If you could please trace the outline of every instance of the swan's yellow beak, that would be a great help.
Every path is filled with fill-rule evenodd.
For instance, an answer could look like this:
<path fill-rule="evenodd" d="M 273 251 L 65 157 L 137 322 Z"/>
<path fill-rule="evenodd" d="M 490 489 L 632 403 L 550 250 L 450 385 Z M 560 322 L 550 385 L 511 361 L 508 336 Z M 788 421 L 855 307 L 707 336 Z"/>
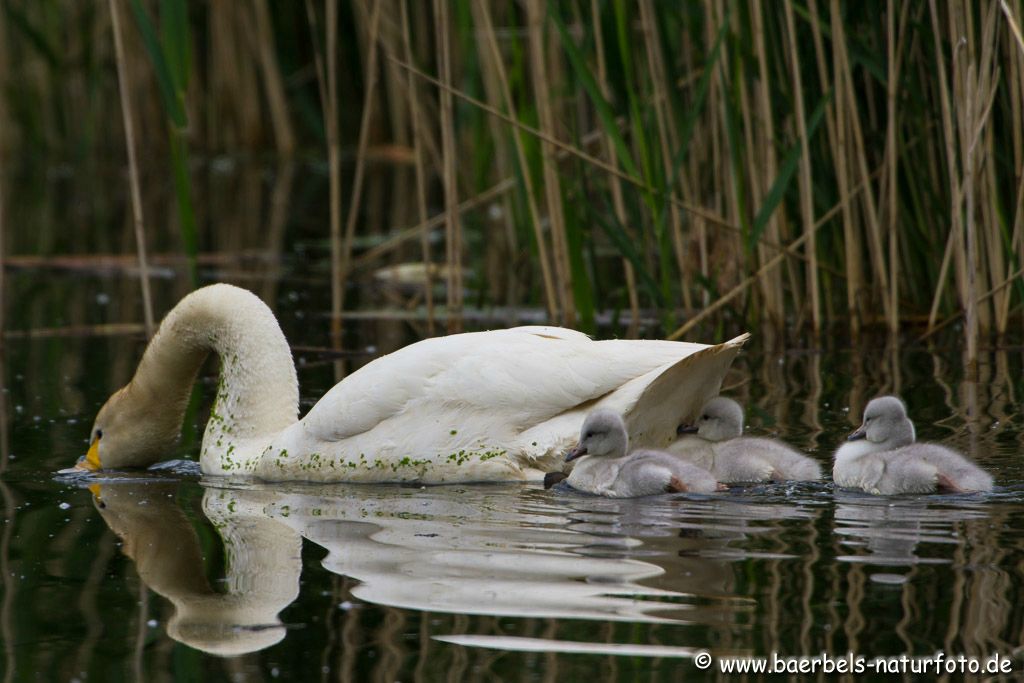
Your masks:
<path fill-rule="evenodd" d="M 89 471 L 96 471 L 102 469 L 100 462 L 99 451 L 99 447 L 100 437 L 94 437 L 86 455 L 78 460 L 73 469 Z"/>
<path fill-rule="evenodd" d="M 96 500 L 102 501 L 101 492 L 101 486 L 98 484 L 92 484 L 87 487 L 93 495 Z"/>

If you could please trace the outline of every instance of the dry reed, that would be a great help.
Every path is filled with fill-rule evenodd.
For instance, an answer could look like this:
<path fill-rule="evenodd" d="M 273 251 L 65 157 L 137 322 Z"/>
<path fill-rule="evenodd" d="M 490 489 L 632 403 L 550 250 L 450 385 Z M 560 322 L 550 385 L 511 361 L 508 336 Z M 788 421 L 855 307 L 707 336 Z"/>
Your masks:
<path fill-rule="evenodd" d="M 125 56 L 120 23 L 120 12 L 117 0 L 109 0 L 109 8 L 114 39 L 125 140 L 129 168 L 128 173 L 131 197 L 132 217 L 136 246 L 146 334 L 147 338 L 151 338 L 154 332 L 154 320 L 152 298 L 150 290 L 149 273 L 146 251 L 145 234 L 138 165 L 135 148 L 134 125 L 131 108 L 131 100 L 128 90 L 130 81 L 127 75 L 127 61 Z"/>

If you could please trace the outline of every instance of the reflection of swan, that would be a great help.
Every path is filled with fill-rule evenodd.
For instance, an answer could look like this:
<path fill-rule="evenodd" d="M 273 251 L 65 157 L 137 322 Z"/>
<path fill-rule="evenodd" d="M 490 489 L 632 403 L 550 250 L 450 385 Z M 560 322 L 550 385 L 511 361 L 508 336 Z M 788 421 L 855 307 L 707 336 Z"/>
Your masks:
<path fill-rule="evenodd" d="M 548 617 L 626 621 L 665 621 L 656 612 L 685 609 L 675 601 L 684 594 L 652 588 L 637 583 L 664 573 L 659 565 L 634 559 L 584 557 L 575 550 L 597 538 L 545 526 L 560 509 L 544 509 L 533 515 L 507 503 L 523 502 L 508 489 L 475 489 L 455 494 L 449 489 L 383 492 L 357 487 L 322 495 L 300 493 L 280 494 L 264 512 L 329 551 L 322 564 L 331 571 L 361 581 L 351 594 L 367 602 L 424 611 L 528 617 Z"/>
<path fill-rule="evenodd" d="M 705 470 L 660 451 L 642 449 L 629 452 L 628 436 L 622 419 L 616 412 L 606 409 L 597 409 L 588 414 L 582 426 L 578 445 L 566 456 L 566 461 L 578 460 L 566 482 L 575 489 L 604 496 L 620 498 L 638 497 L 670 492 L 686 492 L 711 493 L 724 488 Z"/>
<path fill-rule="evenodd" d="M 793 560 L 756 537 L 777 532 L 780 518 L 811 525 L 817 511 L 779 493 L 759 499 L 613 499 L 570 494 L 559 498 L 520 486 L 433 487 L 421 489 L 376 485 L 317 486 L 290 484 L 226 488 L 223 478 L 205 482 L 202 509 L 225 543 L 227 585 L 222 595 L 209 589 L 193 531 L 164 485 L 103 483 L 99 493 L 102 516 L 123 539 L 143 581 L 175 606 L 167 634 L 194 647 L 224 655 L 252 651 L 277 643 L 286 633 L 277 616 L 297 597 L 301 567 L 300 539 L 305 538 L 325 548 L 324 568 L 352 579 L 351 595 L 368 603 L 436 614 L 464 614 L 553 619 L 566 625 L 585 620 L 642 624 L 711 624 L 727 629 L 740 627 L 758 599 L 759 591 L 749 592 L 744 562 Z"/>
<path fill-rule="evenodd" d="M 741 406 L 733 400 L 725 397 L 716 397 L 705 404 L 700 411 L 700 416 L 693 425 L 681 425 L 677 432 L 682 436 L 667 449 L 678 457 L 706 469 L 720 481 L 728 483 L 797 480 L 808 481 L 821 479 L 821 470 L 818 463 L 785 444 L 771 439 L 742 436 L 744 416 Z"/>
<path fill-rule="evenodd" d="M 98 413 L 83 466 L 92 469 L 148 465 L 159 459 L 176 437 L 196 373 L 210 350 L 220 355 L 221 384 L 202 444 L 201 465 L 206 474 L 253 475 L 269 480 L 344 481 L 479 481 L 539 479 L 576 435 L 586 411 L 596 403 L 622 412 L 636 445 L 663 445 L 671 441 L 676 425 L 719 389 L 721 379 L 746 336 L 714 347 L 676 342 L 627 340 L 593 341 L 578 332 L 554 327 L 529 327 L 427 339 L 371 362 L 329 391 L 301 421 L 297 421 L 298 387 L 289 347 L 272 313 L 254 294 L 222 283 L 201 289 L 185 297 L 167 316 L 146 351 L 131 383 L 114 394 Z"/>
<path fill-rule="evenodd" d="M 860 489 L 873 494 L 925 493 L 936 491 L 959 492 L 990 491 L 993 485 L 992 477 L 955 451 L 937 444 L 915 443 L 915 432 L 902 401 L 894 396 L 884 396 L 870 401 L 864 411 L 863 423 L 836 452 L 833 473 L 834 482 L 841 487 Z"/>
<path fill-rule="evenodd" d="M 223 493 L 211 491 L 204 500 L 204 508 L 224 540 L 227 565 L 225 593 L 214 592 L 206 580 L 202 557 L 194 529 L 173 498 L 178 485 L 147 483 L 117 483 L 92 486 L 95 503 L 103 519 L 123 541 L 123 552 L 133 559 L 142 582 L 174 604 L 175 611 L 166 628 L 172 638 L 212 654 L 230 655 L 259 650 L 279 642 L 286 632 L 276 615 L 297 597 L 301 564 L 299 535 L 260 514 L 259 493 L 254 491 L 244 507 L 230 501 L 231 514 L 223 514 Z"/>

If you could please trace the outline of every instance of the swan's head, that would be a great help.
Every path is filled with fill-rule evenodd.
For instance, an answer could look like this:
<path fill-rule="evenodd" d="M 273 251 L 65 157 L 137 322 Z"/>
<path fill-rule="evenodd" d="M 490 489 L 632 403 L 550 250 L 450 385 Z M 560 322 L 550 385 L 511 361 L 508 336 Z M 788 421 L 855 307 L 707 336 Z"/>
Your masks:
<path fill-rule="evenodd" d="M 915 431 L 912 423 L 907 415 L 905 404 L 896 396 L 884 396 L 871 400 L 865 408 L 862 425 L 847 437 L 847 441 L 854 441 L 864 439 L 873 444 L 880 446 L 882 450 L 890 450 L 911 444 L 915 441 Z"/>
<path fill-rule="evenodd" d="M 80 458 L 74 469 L 93 471 L 111 469 L 145 467 L 157 462 L 168 455 L 168 449 L 176 443 L 180 430 L 180 413 L 166 405 L 161 405 L 159 398 L 139 389 L 133 384 L 129 384 L 113 394 L 98 412 L 89 435 L 90 444 L 87 454 Z"/>
<path fill-rule="evenodd" d="M 676 432 L 680 435 L 693 433 L 706 440 L 716 442 L 727 440 L 742 435 L 743 430 L 744 416 L 741 406 L 734 400 L 724 397 L 716 397 L 707 402 L 702 409 L 700 416 L 694 425 L 680 425 Z"/>
<path fill-rule="evenodd" d="M 578 444 L 566 457 L 567 462 L 585 455 L 616 457 L 621 457 L 626 454 L 628 446 L 628 437 L 625 425 L 620 415 L 610 409 L 597 409 L 588 414 L 582 426 Z"/>

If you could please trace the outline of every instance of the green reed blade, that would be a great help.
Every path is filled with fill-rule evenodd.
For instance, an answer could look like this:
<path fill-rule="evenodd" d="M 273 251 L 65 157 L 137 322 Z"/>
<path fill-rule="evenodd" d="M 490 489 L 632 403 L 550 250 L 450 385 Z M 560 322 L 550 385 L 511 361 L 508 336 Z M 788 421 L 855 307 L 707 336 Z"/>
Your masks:
<path fill-rule="evenodd" d="M 771 216 L 781 202 L 799 164 L 801 153 L 801 142 L 798 138 L 789 148 L 780 167 L 776 178 L 765 197 L 762 205 L 755 217 L 751 227 L 750 240 L 752 244 L 756 244 L 760 239 Z M 832 98 L 832 89 L 820 100 L 807 123 L 807 129 L 808 141 L 812 138 L 823 117 L 825 110 Z"/>
<path fill-rule="evenodd" d="M 142 5 L 141 0 L 130 0 L 130 5 L 145 48 L 154 68 L 160 93 L 168 116 L 176 127 L 184 129 L 187 125 L 187 118 L 183 103 L 179 98 L 175 82 L 162 46 L 150 17 Z"/>
<path fill-rule="evenodd" d="M 550 4 L 549 15 L 557 30 L 563 46 L 577 77 L 593 103 L 608 139 L 614 144 L 619 161 L 628 174 L 640 177 L 625 141 L 620 132 L 611 106 L 603 96 L 592 71 L 588 66 L 584 57 L 570 35 L 564 23 Z"/>

